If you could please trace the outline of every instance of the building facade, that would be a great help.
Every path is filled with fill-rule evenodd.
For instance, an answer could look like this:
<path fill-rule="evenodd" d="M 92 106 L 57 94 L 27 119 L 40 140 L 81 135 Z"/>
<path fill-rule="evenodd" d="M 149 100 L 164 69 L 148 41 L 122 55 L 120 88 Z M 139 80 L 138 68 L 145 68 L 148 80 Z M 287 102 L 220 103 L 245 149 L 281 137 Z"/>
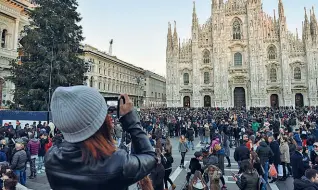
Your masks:
<path fill-rule="evenodd" d="M 204 24 L 200 25 L 196 14 L 195 3 L 193 7 L 192 22 L 192 39 L 178 40 L 176 25 L 173 32 L 169 22 L 166 53 L 167 85 L 167 107 L 259 107 L 270 106 L 274 107 L 281 106 L 314 106 L 318 105 L 318 27 L 314 9 L 304 13 L 304 19 L 302 31 L 302 37 L 298 38 L 298 32 L 294 33 L 288 31 L 282 0 L 278 4 L 278 15 L 274 12 L 273 18 L 262 11 L 262 0 L 229 0 L 225 2 L 221 0 L 212 0 L 211 11 L 211 16 Z"/>
<path fill-rule="evenodd" d="M 143 97 L 144 95 L 144 100 L 143 105 L 146 107 L 166 107 L 166 80 L 164 77 L 150 71 L 146 71 L 145 73 L 144 88 Z"/>
<path fill-rule="evenodd" d="M 20 34 L 24 27 L 24 26 L 28 24 L 28 13 L 29 9 L 34 7 L 31 0 L 0 0 L 0 106 L 6 106 L 7 102 L 13 100 L 14 84 L 5 78 L 11 74 L 9 70 L 11 61 L 18 58 L 18 50 L 19 44 Z"/>
<path fill-rule="evenodd" d="M 123 93 L 128 94 L 132 100 L 135 106 L 142 106 L 143 98 L 144 84 L 143 80 L 144 78 L 145 70 L 141 68 L 128 63 L 121 60 L 104 52 L 99 51 L 98 49 L 88 45 L 83 46 L 84 54 L 84 58 L 89 67 L 89 69 L 86 74 L 87 78 L 86 85 L 92 87 L 97 88 L 104 97 L 116 97 Z"/>

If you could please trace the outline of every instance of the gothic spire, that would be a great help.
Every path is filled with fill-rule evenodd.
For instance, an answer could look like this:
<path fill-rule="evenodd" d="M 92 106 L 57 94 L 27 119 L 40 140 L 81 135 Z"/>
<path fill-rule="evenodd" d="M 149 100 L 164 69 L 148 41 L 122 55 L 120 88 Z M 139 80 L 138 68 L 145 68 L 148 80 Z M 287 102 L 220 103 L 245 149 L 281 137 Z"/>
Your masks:
<path fill-rule="evenodd" d="M 315 14 L 314 7 L 312 7 L 312 10 L 310 16 L 310 32 L 314 40 L 315 38 L 316 40 L 317 34 L 318 33 L 317 30 L 318 30 L 317 21 Z"/>
<path fill-rule="evenodd" d="M 284 13 L 284 8 L 282 0 L 279 0 L 278 8 L 279 10 L 278 9 L 280 21 L 281 19 L 282 21 L 285 16 Z"/>
<path fill-rule="evenodd" d="M 176 26 L 176 21 L 174 21 L 174 26 L 173 41 L 173 45 L 174 49 L 177 49 L 178 47 L 178 36 Z"/>
<path fill-rule="evenodd" d="M 276 10 L 275 9 L 273 10 L 274 14 L 274 20 L 276 23 Z"/>
<path fill-rule="evenodd" d="M 168 29 L 167 40 L 167 51 L 171 51 L 172 49 L 173 44 L 172 39 L 172 35 L 171 24 L 169 21 L 168 25 Z"/>
<path fill-rule="evenodd" d="M 192 24 L 193 26 L 197 24 L 197 20 L 198 20 L 197 16 L 196 11 L 195 1 L 193 1 L 193 9 L 192 20 Z"/>

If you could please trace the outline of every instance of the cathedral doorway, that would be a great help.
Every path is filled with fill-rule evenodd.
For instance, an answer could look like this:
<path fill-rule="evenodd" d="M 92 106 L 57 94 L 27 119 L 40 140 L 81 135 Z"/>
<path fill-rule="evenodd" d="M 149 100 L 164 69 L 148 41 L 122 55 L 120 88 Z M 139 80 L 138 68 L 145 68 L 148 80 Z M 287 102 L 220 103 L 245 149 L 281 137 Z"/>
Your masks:
<path fill-rule="evenodd" d="M 236 87 L 234 90 L 234 107 L 238 108 L 245 107 L 246 105 L 245 90 L 243 87 Z"/>
<path fill-rule="evenodd" d="M 279 106 L 279 99 L 277 94 L 272 94 L 270 97 L 271 107 L 274 108 L 278 108 Z"/>
<path fill-rule="evenodd" d="M 300 93 L 296 93 L 295 98 L 295 105 L 296 109 L 298 107 L 303 107 L 304 105 L 303 95 Z"/>
<path fill-rule="evenodd" d="M 207 95 L 205 96 L 204 97 L 204 107 L 211 107 L 211 97 Z"/>
<path fill-rule="evenodd" d="M 183 107 L 190 107 L 190 97 L 189 96 L 185 96 L 183 99 Z"/>

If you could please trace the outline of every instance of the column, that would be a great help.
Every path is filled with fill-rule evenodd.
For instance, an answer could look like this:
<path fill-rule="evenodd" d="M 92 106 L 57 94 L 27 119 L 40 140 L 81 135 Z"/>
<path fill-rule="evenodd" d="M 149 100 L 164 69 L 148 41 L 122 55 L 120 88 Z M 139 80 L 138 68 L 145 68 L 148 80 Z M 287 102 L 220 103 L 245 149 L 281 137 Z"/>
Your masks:
<path fill-rule="evenodd" d="M 19 30 L 19 26 L 20 20 L 18 17 L 16 20 L 15 26 L 14 35 L 13 39 L 14 37 L 12 44 L 13 42 L 13 49 L 17 49 L 18 44 L 19 32 L 20 34 Z"/>

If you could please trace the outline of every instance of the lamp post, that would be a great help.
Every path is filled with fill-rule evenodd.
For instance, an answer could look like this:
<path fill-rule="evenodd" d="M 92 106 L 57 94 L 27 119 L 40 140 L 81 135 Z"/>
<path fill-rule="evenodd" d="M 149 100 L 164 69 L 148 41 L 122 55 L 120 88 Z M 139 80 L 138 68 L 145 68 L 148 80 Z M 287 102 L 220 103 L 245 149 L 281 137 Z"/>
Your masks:
<path fill-rule="evenodd" d="M 47 26 L 48 21 L 46 21 L 46 25 L 47 29 L 48 29 L 52 32 L 51 37 L 52 35 L 52 44 L 51 59 L 50 65 L 49 78 L 49 86 L 48 90 L 49 88 L 48 97 L 48 113 L 50 110 L 51 97 L 52 83 L 52 76 L 53 66 L 54 50 L 54 31 L 50 28 L 52 27 Z"/>
<path fill-rule="evenodd" d="M 140 84 L 144 79 L 140 76 L 138 76 L 134 78 L 136 80 L 137 84 L 137 90 L 138 88 L 137 95 L 137 106 L 139 109 L 139 89 L 142 89 L 142 86 Z"/>

